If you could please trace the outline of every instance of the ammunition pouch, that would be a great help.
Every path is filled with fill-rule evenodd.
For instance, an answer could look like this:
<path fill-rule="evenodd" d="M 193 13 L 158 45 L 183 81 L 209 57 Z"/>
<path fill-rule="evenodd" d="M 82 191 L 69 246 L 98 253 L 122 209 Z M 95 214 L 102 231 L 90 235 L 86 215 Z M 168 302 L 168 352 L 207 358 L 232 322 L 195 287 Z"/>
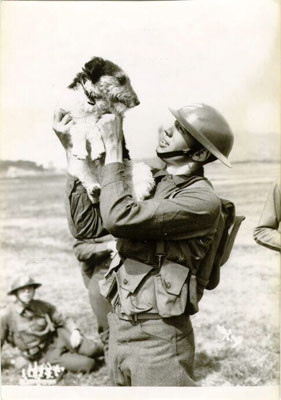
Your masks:
<path fill-rule="evenodd" d="M 110 301 L 114 310 L 117 305 L 121 307 L 121 312 L 129 316 L 147 313 L 147 318 L 149 318 L 149 314 L 158 314 L 163 318 L 181 315 L 186 312 L 188 300 L 192 302 L 194 308 L 196 309 L 197 305 L 196 296 L 196 279 L 190 274 L 190 269 L 182 265 L 166 260 L 159 269 L 132 259 L 127 258 L 121 265 L 117 263 L 114 267 L 110 268 L 104 279 L 99 282 L 101 294 Z"/>

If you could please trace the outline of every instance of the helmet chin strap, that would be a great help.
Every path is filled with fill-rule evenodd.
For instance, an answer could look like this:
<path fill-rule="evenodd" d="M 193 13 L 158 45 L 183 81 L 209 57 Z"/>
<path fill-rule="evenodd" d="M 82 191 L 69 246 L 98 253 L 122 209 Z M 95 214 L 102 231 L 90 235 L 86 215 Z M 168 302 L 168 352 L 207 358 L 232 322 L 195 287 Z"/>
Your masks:
<path fill-rule="evenodd" d="M 158 157 L 165 160 L 166 158 L 170 158 L 180 156 L 184 156 L 188 157 L 192 156 L 195 152 L 195 151 L 190 149 L 188 150 L 182 150 L 167 152 L 160 152 L 156 151 Z"/>

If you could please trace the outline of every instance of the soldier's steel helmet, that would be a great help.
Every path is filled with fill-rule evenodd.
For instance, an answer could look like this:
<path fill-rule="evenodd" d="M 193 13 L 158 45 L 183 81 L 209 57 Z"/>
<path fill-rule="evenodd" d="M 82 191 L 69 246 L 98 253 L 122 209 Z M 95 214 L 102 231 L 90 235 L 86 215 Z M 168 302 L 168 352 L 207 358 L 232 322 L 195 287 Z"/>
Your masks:
<path fill-rule="evenodd" d="M 208 105 L 200 103 L 195 103 L 181 108 L 177 110 L 169 109 L 178 122 L 200 143 L 218 159 L 227 166 L 231 168 L 231 164 L 227 158 L 229 155 L 233 145 L 234 137 L 230 127 L 222 115 L 214 108 Z"/>
<path fill-rule="evenodd" d="M 6 294 L 11 295 L 13 295 L 17 293 L 15 292 L 19 289 L 30 286 L 34 287 L 35 289 L 41 286 L 41 283 L 35 282 L 35 280 L 29 276 L 24 275 L 17 278 L 12 282 L 9 292 Z"/>

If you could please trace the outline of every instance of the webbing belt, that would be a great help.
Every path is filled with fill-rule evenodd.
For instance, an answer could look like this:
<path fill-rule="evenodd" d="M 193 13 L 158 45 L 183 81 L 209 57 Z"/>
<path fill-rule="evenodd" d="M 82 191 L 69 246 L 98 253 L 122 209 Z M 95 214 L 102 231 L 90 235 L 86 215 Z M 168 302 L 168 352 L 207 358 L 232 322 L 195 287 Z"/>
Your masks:
<path fill-rule="evenodd" d="M 158 319 L 162 319 L 164 318 L 157 313 L 151 313 L 145 312 L 131 315 L 127 315 L 127 314 L 121 312 L 120 305 L 116 305 L 118 306 L 114 307 L 113 312 L 114 313 L 121 319 L 126 321 L 130 321 L 135 323 L 141 320 Z"/>

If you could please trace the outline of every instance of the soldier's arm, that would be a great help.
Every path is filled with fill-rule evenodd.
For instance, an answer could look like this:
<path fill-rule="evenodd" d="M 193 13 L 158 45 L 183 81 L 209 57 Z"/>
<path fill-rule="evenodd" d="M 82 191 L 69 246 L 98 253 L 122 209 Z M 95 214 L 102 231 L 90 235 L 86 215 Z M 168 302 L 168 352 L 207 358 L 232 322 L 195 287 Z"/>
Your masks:
<path fill-rule="evenodd" d="M 60 312 L 57 309 L 53 304 L 48 303 L 48 312 L 50 316 L 51 320 L 54 324 L 55 328 L 62 327 L 66 328 L 70 333 L 74 330 L 78 329 L 76 324 L 75 323 L 71 318 L 64 315 Z"/>
<path fill-rule="evenodd" d="M 218 219 L 221 206 L 221 202 L 209 185 L 204 181 L 199 181 L 187 188 L 180 190 L 176 196 L 172 198 L 155 198 L 142 201 L 135 201 L 132 196 L 130 188 L 124 177 L 124 164 L 115 162 L 104 166 L 103 171 L 102 187 L 100 198 L 100 208 L 101 214 L 105 228 L 114 236 L 120 238 L 126 238 L 140 240 L 169 240 L 190 239 L 200 236 L 204 236 L 214 232 Z"/>
<path fill-rule="evenodd" d="M 113 239 L 111 235 L 107 235 L 103 241 L 97 241 L 96 239 L 82 240 L 75 240 L 73 247 L 74 253 L 76 257 L 79 261 L 96 264 L 100 262 L 106 258 L 110 255 L 111 251 L 109 247 L 109 244 Z"/>
<path fill-rule="evenodd" d="M 100 237 L 108 234 L 105 228 L 104 228 L 99 208 L 99 204 L 92 204 L 85 189 L 79 180 L 68 173 L 67 177 L 65 201 L 66 199 L 66 214 L 70 231 L 73 237 L 77 239 L 91 239 L 95 237 Z"/>
<path fill-rule="evenodd" d="M 271 188 L 268 194 L 267 198 L 258 226 L 254 230 L 253 235 L 256 242 L 261 245 L 276 251 L 281 251 L 281 201 L 280 184 L 275 183 Z"/>

